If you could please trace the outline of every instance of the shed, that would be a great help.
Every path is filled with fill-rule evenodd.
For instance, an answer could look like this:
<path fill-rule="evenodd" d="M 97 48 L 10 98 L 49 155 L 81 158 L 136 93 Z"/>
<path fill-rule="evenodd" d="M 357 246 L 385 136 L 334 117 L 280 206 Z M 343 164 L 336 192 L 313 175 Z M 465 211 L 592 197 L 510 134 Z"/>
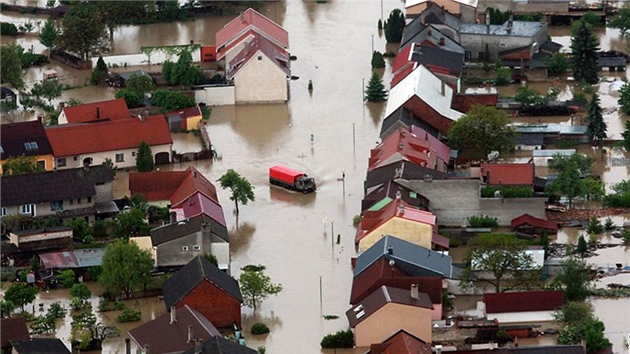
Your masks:
<path fill-rule="evenodd" d="M 547 220 L 535 217 L 529 214 L 525 213 L 515 218 L 511 222 L 511 228 L 516 229 L 522 230 L 523 229 L 534 231 L 541 230 L 546 230 L 552 232 L 557 232 L 558 226 L 557 222 Z"/>
<path fill-rule="evenodd" d="M 500 324 L 508 323 L 529 322 L 549 321 L 553 320 L 553 312 L 565 303 L 563 291 L 527 291 L 525 292 L 513 292 L 490 294 L 484 294 L 485 311 L 488 319 L 497 319 Z"/>

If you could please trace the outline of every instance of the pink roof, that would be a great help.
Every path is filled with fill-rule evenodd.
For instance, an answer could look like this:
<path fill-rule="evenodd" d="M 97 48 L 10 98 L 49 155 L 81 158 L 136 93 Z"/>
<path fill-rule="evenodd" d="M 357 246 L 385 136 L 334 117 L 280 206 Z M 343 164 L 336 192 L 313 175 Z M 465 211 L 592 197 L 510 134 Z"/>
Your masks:
<path fill-rule="evenodd" d="M 290 67 L 289 55 L 284 49 L 280 48 L 262 36 L 256 35 L 250 42 L 246 43 L 242 51 L 237 54 L 228 64 L 227 70 L 227 75 L 228 79 L 232 79 L 237 73 L 259 50 L 263 53 L 288 76 L 290 76 Z"/>
<path fill-rule="evenodd" d="M 218 199 L 215 186 L 207 179 L 195 167 L 191 166 L 186 171 L 190 173 L 187 176 L 178 188 L 173 194 L 170 199 L 172 206 L 176 206 L 186 200 L 195 193 L 199 192 L 218 203 Z"/>
<path fill-rule="evenodd" d="M 272 41 L 281 47 L 288 48 L 289 44 L 288 37 L 288 32 L 271 20 L 253 9 L 249 8 L 247 10 L 224 26 L 216 35 L 216 45 L 218 53 L 217 59 L 220 60 L 225 54 L 225 46 L 239 37 L 244 33 L 251 29 L 255 30 L 256 32 L 264 35 L 267 39 Z"/>
<path fill-rule="evenodd" d="M 177 216 L 177 220 L 187 219 L 195 217 L 199 215 L 204 214 L 208 216 L 223 226 L 227 226 L 222 208 L 217 202 L 207 197 L 201 193 L 194 193 L 194 194 L 178 205 L 171 208 L 171 211 L 175 212 Z"/>
<path fill-rule="evenodd" d="M 519 164 L 506 164 L 495 163 L 491 164 L 482 164 L 482 175 L 488 177 L 487 183 L 491 185 L 533 185 L 535 173 L 535 165 L 531 163 Z"/>
<path fill-rule="evenodd" d="M 413 124 L 410 128 L 412 134 L 413 134 L 421 139 L 427 140 L 429 143 L 432 151 L 435 151 L 439 159 L 448 164 L 450 160 L 451 153 L 451 149 L 444 143 L 434 136 L 423 129 L 414 125 Z"/>
<path fill-rule="evenodd" d="M 95 102 L 73 106 L 68 106 L 63 108 L 68 123 L 78 123 L 91 122 L 99 120 L 115 120 L 128 118 L 132 117 L 123 98 L 111 100 Z"/>
<path fill-rule="evenodd" d="M 397 131 L 389 135 L 375 148 L 371 150 L 371 155 L 368 164 L 368 172 L 391 163 L 403 160 L 412 162 L 419 165 L 424 166 L 430 169 L 439 169 L 443 166 L 437 166 L 437 157 L 435 153 L 431 154 L 429 141 L 417 137 L 404 128 L 399 128 Z"/>

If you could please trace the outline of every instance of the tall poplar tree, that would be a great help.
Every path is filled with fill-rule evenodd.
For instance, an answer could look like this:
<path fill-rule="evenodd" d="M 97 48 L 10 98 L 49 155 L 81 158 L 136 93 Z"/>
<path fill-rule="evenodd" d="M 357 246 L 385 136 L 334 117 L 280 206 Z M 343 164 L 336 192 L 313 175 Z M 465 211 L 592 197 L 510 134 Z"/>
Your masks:
<path fill-rule="evenodd" d="M 40 31 L 40 37 L 39 39 L 42 45 L 43 45 L 50 50 L 54 47 L 57 41 L 59 34 L 58 29 L 56 28 L 53 19 L 48 19 Z"/>
<path fill-rule="evenodd" d="M 572 53 L 571 63 L 574 77 L 577 81 L 585 81 L 591 84 L 598 83 L 597 65 L 599 46 L 599 41 L 594 34 L 591 26 L 584 21 L 579 20 L 573 31 L 570 46 Z"/>
<path fill-rule="evenodd" d="M 589 102 L 587 117 L 586 116 L 587 126 L 587 133 L 590 141 L 597 142 L 598 145 L 601 145 L 602 141 L 607 138 L 607 124 L 604 122 L 603 117 L 602 109 L 600 105 L 600 101 L 599 96 L 597 92 L 593 92 L 592 98 L 590 104 Z"/>

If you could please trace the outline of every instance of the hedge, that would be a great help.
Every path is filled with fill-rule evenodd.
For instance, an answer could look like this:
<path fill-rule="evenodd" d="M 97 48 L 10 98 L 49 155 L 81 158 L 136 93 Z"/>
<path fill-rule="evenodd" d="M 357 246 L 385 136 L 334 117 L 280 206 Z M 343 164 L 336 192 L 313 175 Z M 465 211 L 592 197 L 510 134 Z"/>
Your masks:
<path fill-rule="evenodd" d="M 531 187 L 525 186 L 502 187 L 492 186 L 484 186 L 481 190 L 481 198 L 494 198 L 495 192 L 500 190 L 502 198 L 529 198 L 533 197 L 533 191 Z"/>
<path fill-rule="evenodd" d="M 322 348 L 326 349 L 339 348 L 352 348 L 354 345 L 354 341 L 353 334 L 351 330 L 343 330 L 335 333 L 324 336 L 320 344 Z"/>

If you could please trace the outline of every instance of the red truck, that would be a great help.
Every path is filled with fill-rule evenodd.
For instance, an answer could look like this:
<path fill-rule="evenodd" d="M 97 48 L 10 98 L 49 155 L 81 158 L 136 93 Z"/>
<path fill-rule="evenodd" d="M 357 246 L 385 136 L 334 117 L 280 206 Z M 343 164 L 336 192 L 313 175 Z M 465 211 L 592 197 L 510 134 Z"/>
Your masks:
<path fill-rule="evenodd" d="M 269 169 L 269 180 L 271 184 L 280 186 L 292 190 L 304 193 L 314 192 L 316 189 L 316 185 L 314 179 L 308 176 L 304 173 L 287 167 L 279 166 L 274 166 Z"/>

